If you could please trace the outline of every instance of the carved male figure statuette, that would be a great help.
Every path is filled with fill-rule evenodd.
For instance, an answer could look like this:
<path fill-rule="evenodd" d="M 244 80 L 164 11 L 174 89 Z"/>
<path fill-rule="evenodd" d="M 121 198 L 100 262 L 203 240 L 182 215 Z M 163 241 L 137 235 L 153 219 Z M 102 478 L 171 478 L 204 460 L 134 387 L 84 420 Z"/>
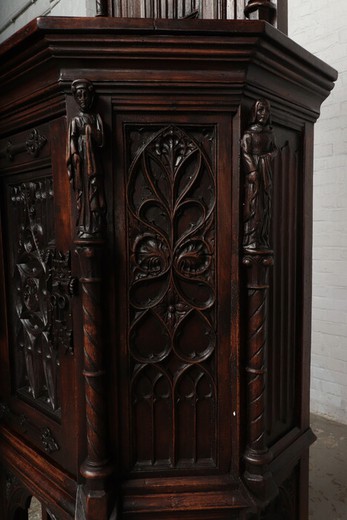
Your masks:
<path fill-rule="evenodd" d="M 94 88 L 92 83 L 84 78 L 72 82 L 72 92 L 80 110 L 79 114 L 72 119 L 69 126 L 67 161 L 69 177 L 75 191 L 77 214 L 77 231 L 78 237 L 84 239 L 99 238 L 104 227 L 106 208 L 103 175 L 99 152 L 99 148 L 103 147 L 104 141 L 103 123 L 99 114 L 92 114 L 91 109 L 94 98 Z"/>
<path fill-rule="evenodd" d="M 244 168 L 246 175 L 245 183 L 244 220 L 244 231 L 243 244 L 244 248 L 254 250 L 270 249 L 271 200 L 272 194 L 272 160 L 277 154 L 277 149 L 272 128 L 270 125 L 270 104 L 267 100 L 261 99 L 254 103 L 252 110 L 251 117 L 250 126 L 245 132 L 241 141 L 242 153 Z"/>

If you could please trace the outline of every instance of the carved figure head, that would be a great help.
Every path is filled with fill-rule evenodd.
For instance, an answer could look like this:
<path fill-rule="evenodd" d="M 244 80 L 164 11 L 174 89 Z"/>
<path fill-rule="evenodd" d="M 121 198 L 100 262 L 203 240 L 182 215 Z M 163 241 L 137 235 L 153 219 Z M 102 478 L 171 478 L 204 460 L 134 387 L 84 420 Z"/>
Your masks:
<path fill-rule="evenodd" d="M 77 79 L 72 82 L 71 88 L 74 98 L 76 102 L 79 106 L 82 112 L 88 112 L 93 104 L 94 96 L 94 86 L 89 80 L 85 79 Z"/>
<path fill-rule="evenodd" d="M 252 108 L 251 115 L 251 123 L 257 123 L 264 126 L 270 123 L 270 112 L 271 108 L 269 100 L 264 99 L 258 99 L 254 104 Z"/>

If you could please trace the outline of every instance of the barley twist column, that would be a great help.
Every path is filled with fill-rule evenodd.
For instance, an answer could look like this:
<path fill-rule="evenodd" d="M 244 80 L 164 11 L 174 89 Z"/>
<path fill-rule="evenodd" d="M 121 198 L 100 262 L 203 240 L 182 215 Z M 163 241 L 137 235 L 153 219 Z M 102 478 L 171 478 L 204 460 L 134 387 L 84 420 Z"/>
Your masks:
<path fill-rule="evenodd" d="M 273 264 L 273 255 L 271 249 L 262 251 L 246 251 L 243 257 L 243 264 L 246 268 L 247 290 L 247 356 L 246 369 L 247 391 L 247 446 L 244 456 L 246 464 L 245 479 L 249 487 L 260 500 L 267 501 L 267 497 L 272 497 L 277 490 L 267 466 L 271 461 L 271 454 L 266 444 L 265 434 L 266 430 L 266 397 L 265 393 L 266 385 L 266 355 L 268 336 L 267 326 L 268 314 L 269 271 Z"/>
<path fill-rule="evenodd" d="M 91 243 L 82 247 L 80 240 L 77 250 L 79 258 L 81 275 L 80 280 L 82 296 L 83 327 L 84 345 L 84 366 L 83 373 L 85 380 L 87 441 L 87 457 L 81 468 L 82 475 L 87 479 L 102 479 L 109 474 L 109 460 L 107 455 L 106 430 L 106 414 L 105 399 L 106 395 L 105 382 L 105 365 L 103 349 L 102 324 L 102 260 L 104 247 L 102 243 Z"/>

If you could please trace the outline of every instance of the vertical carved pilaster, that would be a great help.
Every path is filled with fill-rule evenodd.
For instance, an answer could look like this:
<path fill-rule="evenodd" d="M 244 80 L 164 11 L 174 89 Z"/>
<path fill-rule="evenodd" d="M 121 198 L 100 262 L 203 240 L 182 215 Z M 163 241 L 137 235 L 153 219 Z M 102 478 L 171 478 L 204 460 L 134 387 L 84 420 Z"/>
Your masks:
<path fill-rule="evenodd" d="M 90 81 L 82 79 L 72 82 L 72 92 L 81 112 L 71 120 L 69 127 L 67 164 L 71 183 L 75 193 L 76 209 L 76 229 L 75 244 L 80 266 L 80 278 L 82 305 L 83 333 L 83 373 L 85 385 L 86 425 L 87 449 L 86 458 L 80 469 L 82 475 L 85 479 L 85 484 L 78 489 L 75 518 L 79 520 L 95 520 L 108 517 L 109 499 L 106 489 L 106 481 L 113 470 L 108 454 L 107 443 L 105 364 L 104 353 L 103 326 L 103 261 L 105 257 L 105 242 L 104 238 L 106 210 L 102 165 L 99 149 L 103 147 L 103 123 L 99 114 L 93 114 L 91 110 L 94 98 L 94 86 Z"/>
<path fill-rule="evenodd" d="M 268 21 L 269 23 L 274 24 L 276 17 L 277 10 L 276 5 L 272 2 L 268 0 L 249 0 L 247 5 L 244 10 L 244 13 L 247 18 L 249 18 L 251 14 L 258 11 L 258 19 Z"/>
<path fill-rule="evenodd" d="M 84 366 L 83 373 L 85 380 L 87 435 L 87 458 L 82 466 L 81 471 L 84 477 L 94 479 L 105 477 L 105 468 L 109 463 L 106 451 L 106 426 L 105 389 L 105 376 L 102 334 L 102 269 L 103 243 L 82 246 L 77 248 L 80 264 L 83 319 L 84 349 Z"/>
<path fill-rule="evenodd" d="M 109 499 L 106 489 L 106 481 L 113 471 L 107 448 L 106 385 L 103 332 L 103 300 L 102 293 L 103 289 L 102 268 L 105 253 L 103 241 L 76 240 L 76 252 L 79 258 L 80 268 L 80 281 L 82 297 L 83 332 L 83 373 L 85 385 L 86 426 L 87 446 L 87 453 L 86 458 L 81 466 L 80 471 L 85 480 L 85 485 L 78 490 L 76 506 L 76 520 L 95 520 L 108 517 Z"/>
<path fill-rule="evenodd" d="M 266 446 L 265 437 L 265 405 L 266 401 L 265 394 L 267 366 L 266 368 L 267 330 L 268 309 L 267 305 L 269 286 L 268 280 L 270 268 L 273 264 L 273 255 L 271 250 L 263 251 L 244 251 L 243 264 L 246 268 L 247 286 L 247 317 L 248 321 L 247 342 L 247 363 L 246 367 L 247 387 L 247 447 L 244 457 L 246 464 L 245 479 L 249 487 L 256 496 L 265 502 L 273 496 L 277 490 L 267 467 L 271 459 L 271 454 Z"/>
<path fill-rule="evenodd" d="M 246 463 L 245 480 L 248 486 L 260 502 L 266 503 L 277 493 L 277 488 L 268 469 L 271 456 L 265 441 L 265 420 L 266 356 L 268 333 L 267 329 L 268 313 L 267 303 L 269 288 L 269 272 L 274 260 L 271 246 L 272 166 L 272 160 L 277 153 L 277 149 L 270 121 L 270 103 L 266 100 L 257 100 L 252 109 L 250 125 L 245 132 L 241 142 L 245 181 L 243 252 L 242 262 L 244 267 L 247 291 L 247 359 L 246 366 L 247 388 L 247 447 L 244 456 Z"/>

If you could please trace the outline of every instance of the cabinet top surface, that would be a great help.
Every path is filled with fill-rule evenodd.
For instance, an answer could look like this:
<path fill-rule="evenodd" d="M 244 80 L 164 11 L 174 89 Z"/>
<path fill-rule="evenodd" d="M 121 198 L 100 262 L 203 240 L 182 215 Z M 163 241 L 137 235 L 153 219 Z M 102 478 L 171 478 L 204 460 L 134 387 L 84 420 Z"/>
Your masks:
<path fill-rule="evenodd" d="M 244 40 L 251 38 L 261 39 L 263 46 L 265 41 L 271 46 L 290 54 L 300 61 L 306 62 L 308 66 L 318 69 L 320 73 L 332 81 L 336 80 L 337 74 L 335 70 L 324 62 L 304 49 L 278 30 L 268 23 L 260 20 L 196 20 L 113 18 L 62 17 L 41 17 L 33 20 L 0 45 L 0 55 L 2 63 L 8 60 L 22 48 L 26 48 L 35 42 L 47 39 L 47 44 L 49 44 L 50 37 L 54 37 L 54 44 L 66 40 L 72 43 L 86 36 L 100 38 L 104 37 L 105 41 L 115 40 L 126 35 L 128 39 L 141 37 L 144 44 L 148 37 L 153 45 L 153 37 L 157 38 L 159 44 L 169 36 L 179 39 L 188 38 L 192 44 L 197 37 L 202 44 L 201 39 L 209 40 L 213 37 L 219 37 L 220 42 L 240 44 Z"/>

